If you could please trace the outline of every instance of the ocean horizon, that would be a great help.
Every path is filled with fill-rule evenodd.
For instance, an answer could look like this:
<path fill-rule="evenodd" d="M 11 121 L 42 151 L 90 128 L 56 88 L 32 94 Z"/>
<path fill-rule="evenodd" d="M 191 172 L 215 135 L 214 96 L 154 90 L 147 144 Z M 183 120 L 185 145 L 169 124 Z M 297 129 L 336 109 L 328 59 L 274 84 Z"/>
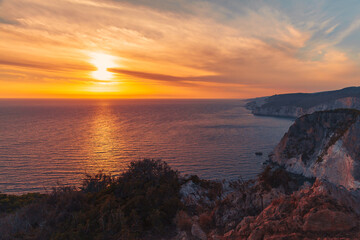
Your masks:
<path fill-rule="evenodd" d="M 69 100 L 59 99 L 44 100 L 36 99 L 17 100 L 13 99 L 1 99 L 0 104 L 0 192 L 19 194 L 27 192 L 44 192 L 58 185 L 78 185 L 86 173 L 92 174 L 102 171 L 116 176 L 125 170 L 129 162 L 146 158 L 161 159 L 182 174 L 197 175 L 205 179 L 234 179 L 238 178 L 249 179 L 254 177 L 262 170 L 262 164 L 292 123 L 291 119 L 255 116 L 245 109 L 243 100 L 233 99 L 101 99 L 95 100 L 73 99 Z M 254 152 L 262 152 L 263 156 L 256 156 Z"/>

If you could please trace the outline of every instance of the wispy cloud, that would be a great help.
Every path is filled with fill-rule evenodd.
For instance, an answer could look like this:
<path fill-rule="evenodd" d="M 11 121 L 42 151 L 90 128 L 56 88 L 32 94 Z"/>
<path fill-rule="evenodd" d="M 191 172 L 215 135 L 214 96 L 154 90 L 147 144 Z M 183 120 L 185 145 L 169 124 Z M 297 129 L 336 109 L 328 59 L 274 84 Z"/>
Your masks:
<path fill-rule="evenodd" d="M 93 71 L 96 69 L 92 66 L 88 65 L 77 65 L 73 63 L 62 63 L 57 65 L 53 63 L 49 63 L 30 61 L 20 61 L 4 59 L 0 59 L 0 65 L 14 66 L 18 67 L 27 68 L 32 68 L 44 70 L 55 71 L 71 71 L 75 70 L 86 71 Z"/>
<path fill-rule="evenodd" d="M 335 43 L 339 43 L 347 37 L 352 33 L 357 30 L 359 29 L 360 25 L 360 18 L 356 19 L 347 27 L 337 35 Z"/>
<path fill-rule="evenodd" d="M 328 6 L 320 1 L 311 6 L 294 1 L 278 1 L 271 5 L 265 1 L 223 1 L 183 0 L 175 1 L 75 0 L 46 1 L 38 0 L 1 0 L 0 8 L 0 82 L 11 78 L 15 83 L 19 78 L 9 77 L 12 73 L 21 72 L 21 78 L 37 84 L 44 78 L 51 88 L 51 79 L 55 79 L 57 84 L 63 80 L 65 86 L 71 79 L 82 79 L 83 90 L 98 80 L 91 79 L 90 74 L 96 68 L 89 63 L 88 52 L 101 52 L 115 56 L 120 67 L 109 70 L 117 74 L 114 82 L 119 83 L 114 90 L 121 93 L 143 87 L 147 89 L 147 94 L 165 94 L 167 85 L 170 96 L 174 92 L 184 92 L 184 96 L 189 96 L 246 97 L 257 95 L 290 91 L 312 91 L 335 88 L 357 84 L 359 62 L 348 54 L 351 49 L 341 46 L 342 42 L 358 31 L 360 22 L 355 16 L 346 16 L 346 20 L 342 21 L 343 15 L 334 15 L 333 10 L 339 6 Z M 125 87 L 125 83 L 134 86 L 130 89 Z"/>
<path fill-rule="evenodd" d="M 329 28 L 325 31 L 327 35 L 328 34 L 331 34 L 336 28 L 339 24 L 335 24 L 335 25 Z"/>

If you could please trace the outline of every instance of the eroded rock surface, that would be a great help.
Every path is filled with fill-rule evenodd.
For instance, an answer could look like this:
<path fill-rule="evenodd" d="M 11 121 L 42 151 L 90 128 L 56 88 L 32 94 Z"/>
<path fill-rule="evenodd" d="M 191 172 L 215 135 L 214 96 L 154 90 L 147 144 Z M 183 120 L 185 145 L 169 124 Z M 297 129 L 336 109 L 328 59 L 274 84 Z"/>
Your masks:
<path fill-rule="evenodd" d="M 359 235 L 359 196 L 357 192 L 351 192 L 345 189 L 339 191 L 337 186 L 330 183 L 317 180 L 311 188 L 301 190 L 296 192 L 289 196 L 282 197 L 274 201 L 255 218 L 244 218 L 237 228 L 236 236 L 231 239 L 322 239 L 326 237 L 333 239 L 347 239 L 358 239 Z M 348 205 L 349 202 L 356 203 Z"/>
<path fill-rule="evenodd" d="M 360 144 L 358 144 L 360 136 L 360 112 L 356 110 L 344 109 L 337 110 L 318 112 L 298 118 L 285 135 L 275 149 L 274 153 L 271 157 L 271 161 L 279 164 L 285 167 L 287 171 L 293 172 L 308 177 L 314 177 L 321 178 L 350 189 L 359 187 L 360 173 Z"/>

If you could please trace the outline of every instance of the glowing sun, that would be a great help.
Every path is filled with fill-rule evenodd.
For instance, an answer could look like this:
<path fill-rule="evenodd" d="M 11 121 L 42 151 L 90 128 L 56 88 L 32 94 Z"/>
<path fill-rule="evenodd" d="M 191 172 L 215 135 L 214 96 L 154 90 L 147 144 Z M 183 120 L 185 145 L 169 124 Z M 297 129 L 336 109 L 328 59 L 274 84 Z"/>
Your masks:
<path fill-rule="evenodd" d="M 98 70 L 91 72 L 92 77 L 98 80 L 102 80 L 107 81 L 112 79 L 114 74 L 110 72 L 106 69 L 116 67 L 115 61 L 115 57 L 113 56 L 101 53 L 90 53 L 91 60 L 90 61 L 97 69 Z"/>

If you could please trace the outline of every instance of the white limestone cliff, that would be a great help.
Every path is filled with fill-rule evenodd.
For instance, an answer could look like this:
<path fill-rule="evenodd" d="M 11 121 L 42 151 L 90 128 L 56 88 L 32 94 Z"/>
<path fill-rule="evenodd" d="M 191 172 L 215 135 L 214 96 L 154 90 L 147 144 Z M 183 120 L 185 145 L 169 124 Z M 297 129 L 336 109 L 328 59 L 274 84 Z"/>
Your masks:
<path fill-rule="evenodd" d="M 307 177 L 313 177 L 321 179 L 325 179 L 335 184 L 344 186 L 349 189 L 360 187 L 360 170 L 359 166 L 360 160 L 358 152 L 360 148 L 359 139 L 360 141 L 360 119 L 359 111 L 353 110 L 342 109 L 337 110 L 318 112 L 300 117 L 290 128 L 281 141 L 276 147 L 273 154 L 269 160 L 283 166 L 289 171 L 294 173 L 301 174 Z"/>

